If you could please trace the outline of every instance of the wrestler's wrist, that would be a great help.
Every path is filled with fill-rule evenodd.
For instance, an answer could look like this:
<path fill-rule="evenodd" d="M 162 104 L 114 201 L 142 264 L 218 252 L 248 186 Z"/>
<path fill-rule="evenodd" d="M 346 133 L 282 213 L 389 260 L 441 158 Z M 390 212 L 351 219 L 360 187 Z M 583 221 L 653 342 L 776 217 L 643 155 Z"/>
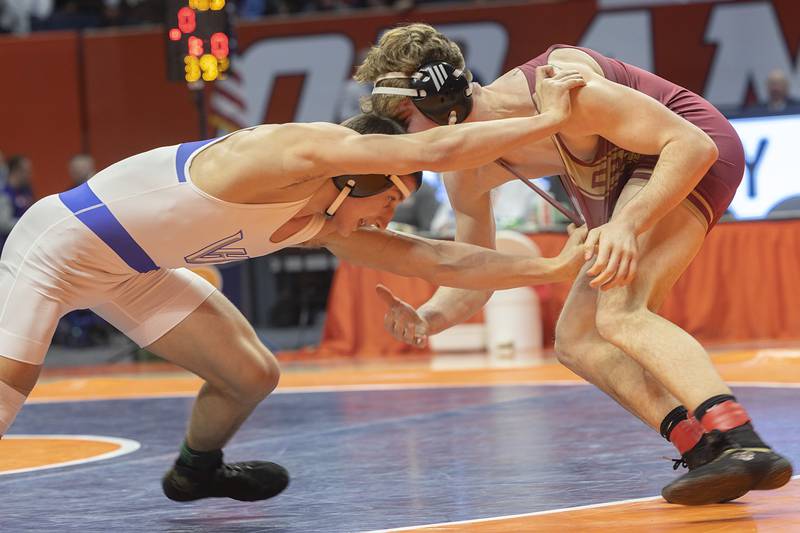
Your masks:
<path fill-rule="evenodd" d="M 568 115 L 551 110 L 543 110 L 537 115 L 530 117 L 530 120 L 537 126 L 531 131 L 538 131 L 537 135 L 550 135 L 555 134 L 568 117 Z"/>
<path fill-rule="evenodd" d="M 423 306 L 417 309 L 417 313 L 421 320 L 423 320 L 427 325 L 427 334 L 429 335 L 441 332 L 448 327 L 442 313 L 434 309 Z"/>
<path fill-rule="evenodd" d="M 544 279 L 539 279 L 538 282 L 554 283 L 568 280 L 572 278 L 571 269 L 571 263 L 570 258 L 559 255 L 559 256 L 548 258 L 539 258 L 540 264 L 544 266 L 544 276 L 539 276 Z"/>
<path fill-rule="evenodd" d="M 646 219 L 645 212 L 641 215 L 637 214 L 635 207 L 628 204 L 613 221 L 614 222 L 625 228 L 637 236 L 644 232 L 647 229 L 645 225 Z"/>

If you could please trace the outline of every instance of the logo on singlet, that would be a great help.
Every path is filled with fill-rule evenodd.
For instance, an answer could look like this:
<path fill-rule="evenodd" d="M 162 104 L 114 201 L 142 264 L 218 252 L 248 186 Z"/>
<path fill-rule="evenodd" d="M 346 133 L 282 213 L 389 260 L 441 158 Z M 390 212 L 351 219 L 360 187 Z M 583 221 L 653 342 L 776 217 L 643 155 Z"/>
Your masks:
<path fill-rule="evenodd" d="M 234 248 L 229 246 L 244 239 L 242 230 L 230 236 L 213 243 L 200 250 L 185 257 L 185 261 L 189 264 L 209 264 L 226 262 L 238 260 L 247 259 L 248 257 L 246 249 L 242 248 Z"/>

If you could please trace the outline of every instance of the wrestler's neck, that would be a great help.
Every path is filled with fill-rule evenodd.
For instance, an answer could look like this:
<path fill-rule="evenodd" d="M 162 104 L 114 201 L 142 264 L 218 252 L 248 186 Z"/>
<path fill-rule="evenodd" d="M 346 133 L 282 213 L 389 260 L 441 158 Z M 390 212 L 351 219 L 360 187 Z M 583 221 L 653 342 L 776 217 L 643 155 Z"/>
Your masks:
<path fill-rule="evenodd" d="M 526 87 L 516 87 L 509 85 L 508 81 L 502 78 L 485 87 L 473 83 L 473 109 L 467 121 L 481 121 L 492 120 L 536 114 L 536 110 L 532 103 L 530 95 Z"/>

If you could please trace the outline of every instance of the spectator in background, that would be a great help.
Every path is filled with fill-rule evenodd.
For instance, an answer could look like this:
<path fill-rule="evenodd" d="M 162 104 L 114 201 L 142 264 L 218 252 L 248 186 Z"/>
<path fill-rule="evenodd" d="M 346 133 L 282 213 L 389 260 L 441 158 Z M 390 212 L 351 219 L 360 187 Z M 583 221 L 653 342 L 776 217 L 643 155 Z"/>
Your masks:
<path fill-rule="evenodd" d="M 11 230 L 22 215 L 33 204 L 33 196 L 31 185 L 32 164 L 26 156 L 16 155 L 8 159 L 8 173 L 6 181 L 0 194 L 0 239 L 4 243 Z"/>
<path fill-rule="evenodd" d="M 0 0 L 0 32 L 9 33 L 22 34 L 29 33 L 36 26 L 38 21 L 43 20 L 49 17 L 53 11 L 54 7 L 54 0 Z"/>
<path fill-rule="evenodd" d="M 6 160 L 4 155 L 2 151 L 0 151 L 0 187 L 4 186 L 6 182 L 8 172 L 8 168 Z"/>
<path fill-rule="evenodd" d="M 81 185 L 94 175 L 96 173 L 94 160 L 89 154 L 77 154 L 71 158 L 68 167 L 68 172 L 71 179 L 75 186 Z"/>
<path fill-rule="evenodd" d="M 103 24 L 107 26 L 136 25 L 134 24 L 159 24 L 163 23 L 166 8 L 164 0 L 103 0 Z"/>
<path fill-rule="evenodd" d="M 80 30 L 88 28 L 100 27 L 104 25 L 106 6 L 104 0 L 55 0 L 55 9 L 52 15 L 42 24 L 42 29 L 53 30 Z"/>
<path fill-rule="evenodd" d="M 785 72 L 781 69 L 773 69 L 769 74 L 766 81 L 767 93 L 768 98 L 766 102 L 760 102 L 752 106 L 747 109 L 748 113 L 756 114 L 760 113 L 769 114 L 800 112 L 800 101 L 793 98 L 790 93 L 790 82 Z"/>

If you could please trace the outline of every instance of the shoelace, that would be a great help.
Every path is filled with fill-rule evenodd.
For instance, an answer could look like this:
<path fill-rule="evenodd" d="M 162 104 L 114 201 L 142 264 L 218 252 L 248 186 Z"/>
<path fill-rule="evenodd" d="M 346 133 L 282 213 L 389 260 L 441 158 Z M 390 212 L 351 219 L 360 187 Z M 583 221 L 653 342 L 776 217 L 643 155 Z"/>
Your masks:
<path fill-rule="evenodd" d="M 731 445 L 725 435 L 717 430 L 714 430 L 706 434 L 707 443 L 706 444 L 707 448 L 715 455 L 719 454 L 725 447 Z M 681 467 L 688 468 L 687 460 L 683 457 L 676 459 L 665 457 L 663 458 L 665 459 L 673 461 L 673 470 L 677 470 Z"/>

